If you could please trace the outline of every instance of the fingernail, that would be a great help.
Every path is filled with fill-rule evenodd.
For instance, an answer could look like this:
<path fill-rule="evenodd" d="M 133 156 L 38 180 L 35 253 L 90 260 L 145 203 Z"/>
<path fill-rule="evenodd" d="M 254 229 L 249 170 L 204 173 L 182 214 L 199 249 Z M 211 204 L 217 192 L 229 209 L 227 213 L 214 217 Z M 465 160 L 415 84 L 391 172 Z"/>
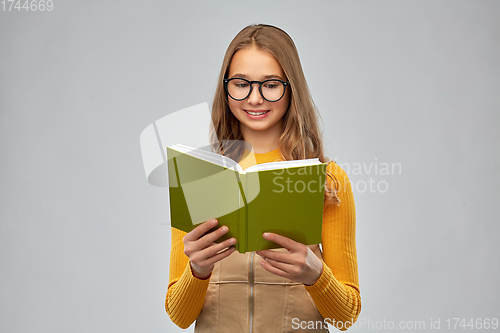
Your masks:
<path fill-rule="evenodd" d="M 263 233 L 263 237 L 269 237 L 269 233 Z"/>
<path fill-rule="evenodd" d="M 225 226 L 224 226 L 220 229 L 224 232 L 225 232 L 229 229 Z"/>
<path fill-rule="evenodd" d="M 218 224 L 217 223 L 217 220 L 213 219 L 215 220 L 212 220 L 211 224 L 214 225 Z"/>

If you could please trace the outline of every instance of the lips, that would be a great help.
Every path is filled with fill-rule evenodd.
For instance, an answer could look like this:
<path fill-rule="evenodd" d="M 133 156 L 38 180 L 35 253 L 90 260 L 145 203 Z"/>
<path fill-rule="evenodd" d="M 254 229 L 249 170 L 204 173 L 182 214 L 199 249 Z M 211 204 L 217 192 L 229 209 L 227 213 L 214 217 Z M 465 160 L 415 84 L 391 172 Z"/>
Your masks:
<path fill-rule="evenodd" d="M 255 116 L 257 116 L 265 114 L 269 112 L 271 110 L 243 110 L 250 115 Z"/>

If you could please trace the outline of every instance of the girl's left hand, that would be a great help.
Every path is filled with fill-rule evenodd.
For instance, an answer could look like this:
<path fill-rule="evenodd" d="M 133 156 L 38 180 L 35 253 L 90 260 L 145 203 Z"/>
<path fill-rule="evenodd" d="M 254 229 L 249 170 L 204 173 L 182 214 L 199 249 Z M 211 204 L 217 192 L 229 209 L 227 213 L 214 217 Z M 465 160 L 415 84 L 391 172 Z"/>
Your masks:
<path fill-rule="evenodd" d="M 289 253 L 280 252 L 269 250 L 256 251 L 257 254 L 261 256 L 263 260 L 261 264 L 263 268 L 272 273 L 289 279 L 298 282 L 308 285 L 312 285 L 317 282 L 321 275 L 323 270 L 323 263 L 308 246 L 283 236 L 272 233 L 264 233 L 263 237 L 267 240 L 271 241 L 280 245 L 287 249 Z"/>

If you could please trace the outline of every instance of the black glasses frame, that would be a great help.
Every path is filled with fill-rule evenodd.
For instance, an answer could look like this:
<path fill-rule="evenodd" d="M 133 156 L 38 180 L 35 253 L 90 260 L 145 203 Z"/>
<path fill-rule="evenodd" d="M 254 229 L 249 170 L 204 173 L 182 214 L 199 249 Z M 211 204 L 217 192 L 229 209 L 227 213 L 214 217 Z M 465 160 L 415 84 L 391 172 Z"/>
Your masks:
<path fill-rule="evenodd" d="M 241 101 L 247 99 L 251 94 L 253 90 L 253 85 L 255 84 L 259 84 L 259 92 L 262 98 L 269 102 L 276 102 L 282 99 L 285 94 L 286 90 L 286 87 L 290 84 L 289 82 L 277 79 L 270 79 L 262 81 L 250 81 L 246 79 L 242 78 L 234 77 L 236 78 L 227 79 L 223 79 L 224 85 L 225 90 L 228 96 L 237 101 Z M 250 84 L 250 88 L 249 92 L 247 96 L 241 99 L 237 99 L 232 96 L 231 95 L 228 90 L 228 83 L 232 80 L 242 80 Z M 284 87 L 282 95 L 277 99 L 275 100 L 270 100 L 264 97 L 263 93 L 262 92 L 262 84 L 263 84 L 270 81 L 277 81 L 282 83 Z"/>

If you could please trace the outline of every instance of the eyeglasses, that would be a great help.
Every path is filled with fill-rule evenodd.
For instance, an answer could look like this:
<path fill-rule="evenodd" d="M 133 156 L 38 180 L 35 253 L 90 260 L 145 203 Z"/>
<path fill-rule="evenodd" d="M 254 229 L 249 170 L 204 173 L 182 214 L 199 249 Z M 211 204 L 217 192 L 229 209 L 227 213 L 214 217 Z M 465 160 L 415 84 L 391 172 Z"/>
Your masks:
<path fill-rule="evenodd" d="M 264 99 L 269 102 L 275 102 L 280 100 L 284 96 L 286 88 L 289 84 L 288 82 L 277 79 L 271 79 L 263 81 L 251 81 L 241 78 L 223 79 L 226 92 L 232 99 L 239 101 L 247 99 L 252 93 L 254 84 L 259 84 L 259 92 Z"/>

